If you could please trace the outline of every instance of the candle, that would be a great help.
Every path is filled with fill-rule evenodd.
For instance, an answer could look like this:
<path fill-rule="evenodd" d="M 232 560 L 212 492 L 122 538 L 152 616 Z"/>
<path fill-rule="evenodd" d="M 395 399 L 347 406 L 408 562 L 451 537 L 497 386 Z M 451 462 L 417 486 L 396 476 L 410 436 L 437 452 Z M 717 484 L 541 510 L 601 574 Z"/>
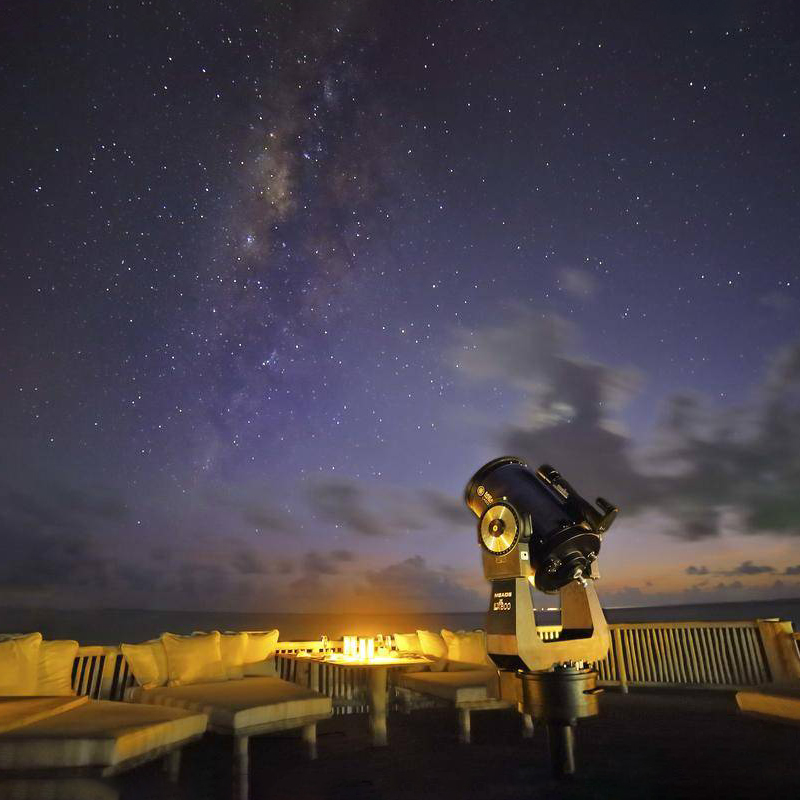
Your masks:
<path fill-rule="evenodd" d="M 366 653 L 368 662 L 374 660 L 374 647 L 375 643 L 373 638 L 369 638 L 366 643 Z"/>
<path fill-rule="evenodd" d="M 358 643 L 359 645 L 359 653 L 358 651 L 359 660 L 364 661 L 366 660 L 366 638 L 360 638 Z"/>

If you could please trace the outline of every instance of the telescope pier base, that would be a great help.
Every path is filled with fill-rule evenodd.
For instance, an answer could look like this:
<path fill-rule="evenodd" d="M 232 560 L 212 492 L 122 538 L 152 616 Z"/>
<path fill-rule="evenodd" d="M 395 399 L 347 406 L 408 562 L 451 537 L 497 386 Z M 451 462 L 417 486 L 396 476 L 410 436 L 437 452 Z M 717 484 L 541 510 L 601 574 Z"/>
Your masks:
<path fill-rule="evenodd" d="M 574 725 L 557 722 L 552 722 L 547 725 L 547 735 L 552 769 L 554 777 L 563 777 L 573 775 L 575 771 L 574 742 Z"/>

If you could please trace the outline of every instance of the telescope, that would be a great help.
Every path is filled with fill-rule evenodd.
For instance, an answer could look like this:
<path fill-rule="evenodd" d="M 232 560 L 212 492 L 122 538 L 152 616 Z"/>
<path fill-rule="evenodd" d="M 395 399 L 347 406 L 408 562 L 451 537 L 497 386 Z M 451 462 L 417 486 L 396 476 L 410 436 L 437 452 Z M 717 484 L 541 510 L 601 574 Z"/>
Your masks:
<path fill-rule="evenodd" d="M 597 673 L 587 665 L 604 659 L 609 649 L 609 630 L 593 584 L 599 577 L 597 560 L 603 537 L 619 510 L 603 498 L 597 498 L 596 507 L 587 502 L 551 465 L 542 465 L 533 473 L 522 459 L 506 455 L 482 466 L 465 487 L 465 502 L 478 518 L 478 536 L 485 577 L 492 583 L 486 627 L 488 655 L 500 671 L 502 698 L 516 701 L 519 711 L 546 725 L 553 771 L 558 775 L 574 774 L 574 728 L 578 720 L 599 713 Z M 555 639 L 546 639 L 538 633 L 531 594 L 532 587 L 549 594 L 561 595 L 561 632 Z"/>

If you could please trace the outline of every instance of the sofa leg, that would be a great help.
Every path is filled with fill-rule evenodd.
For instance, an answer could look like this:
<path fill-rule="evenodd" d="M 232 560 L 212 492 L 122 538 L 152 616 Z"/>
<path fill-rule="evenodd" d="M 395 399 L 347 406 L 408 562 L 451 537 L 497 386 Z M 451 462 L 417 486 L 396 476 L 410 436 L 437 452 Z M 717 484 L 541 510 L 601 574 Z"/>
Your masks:
<path fill-rule="evenodd" d="M 249 737 L 245 736 L 234 737 L 233 791 L 233 800 L 248 800 L 249 790 Z"/>
<path fill-rule="evenodd" d="M 522 714 L 523 725 L 523 729 L 522 734 L 523 738 L 532 738 L 534 734 L 534 722 L 532 716 L 529 714 Z"/>
<path fill-rule="evenodd" d="M 171 783 L 177 783 L 179 778 L 181 758 L 181 749 L 176 749 L 167 755 L 164 760 L 164 767 L 167 774 L 168 778 Z"/>
<path fill-rule="evenodd" d="M 469 744 L 471 740 L 471 730 L 470 709 L 459 709 L 459 741 L 464 744 Z"/>
<path fill-rule="evenodd" d="M 316 723 L 312 723 L 302 727 L 302 737 L 308 748 L 308 756 L 310 760 L 315 760 L 317 757 L 317 752 Z"/>

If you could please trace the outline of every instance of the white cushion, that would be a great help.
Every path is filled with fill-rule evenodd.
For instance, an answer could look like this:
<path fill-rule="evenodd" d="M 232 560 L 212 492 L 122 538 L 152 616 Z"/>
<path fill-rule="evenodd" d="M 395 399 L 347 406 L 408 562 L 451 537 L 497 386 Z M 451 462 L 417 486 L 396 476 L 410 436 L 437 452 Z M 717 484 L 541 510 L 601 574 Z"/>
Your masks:
<path fill-rule="evenodd" d="M 158 748 L 179 743 L 203 733 L 207 725 L 207 717 L 200 713 L 187 713 L 181 709 L 162 708 L 107 701 L 89 701 L 82 706 L 0 735 L 0 769 L 20 769 L 101 766 L 112 766 L 147 753 Z"/>
<path fill-rule="evenodd" d="M 430 670 L 434 672 L 444 671 L 446 665 L 447 647 L 441 634 L 425 630 L 418 630 L 417 633 L 419 640 L 421 649 L 423 654 L 435 659 L 430 666 Z"/>
<path fill-rule="evenodd" d="M 401 652 L 410 652 L 418 654 L 423 653 L 418 634 L 415 632 L 403 634 L 398 633 L 394 634 L 394 640 L 396 645 L 396 649 Z"/>
<path fill-rule="evenodd" d="M 0 696 L 24 696 L 37 694 L 38 658 L 42 640 L 41 633 L 31 633 L 0 641 Z"/>
<path fill-rule="evenodd" d="M 470 670 L 476 665 L 494 666 L 489 658 L 486 645 L 486 637 L 484 631 L 463 631 L 453 632 L 443 628 L 442 636 L 447 646 L 447 657 L 448 661 L 447 670 L 451 672 L 461 669 Z"/>
<path fill-rule="evenodd" d="M 165 685 L 169 679 L 169 672 L 165 647 L 160 638 L 139 644 L 121 644 L 121 650 L 138 684 L 146 688 L 152 688 Z"/>
<path fill-rule="evenodd" d="M 244 632 L 237 633 L 226 633 L 220 634 L 220 650 L 222 659 L 228 678 L 239 678 L 243 677 L 243 665 L 246 659 L 248 646 L 248 633 Z"/>
<path fill-rule="evenodd" d="M 73 640 L 53 640 L 51 641 L 42 641 L 39 651 L 37 670 L 37 694 L 45 696 L 70 696 L 75 694 L 72 684 L 72 674 L 74 662 L 80 644 Z"/>
<path fill-rule="evenodd" d="M 396 684 L 414 691 L 458 703 L 477 702 L 499 697 L 499 684 L 498 673 L 493 670 L 478 669 L 469 671 L 432 673 L 428 672 L 402 673 L 396 677 Z"/>
<path fill-rule="evenodd" d="M 227 673 L 221 657 L 220 640 L 220 633 L 216 631 L 204 635 L 182 636 L 170 633 L 162 633 L 161 640 L 166 651 L 169 676 L 168 686 L 177 686 L 227 680 Z"/>
<path fill-rule="evenodd" d="M 279 633 L 278 629 L 274 629 L 269 631 L 247 631 L 247 645 L 244 663 L 247 664 L 264 661 L 274 654 L 278 643 Z"/>
<path fill-rule="evenodd" d="M 278 673 L 275 656 L 273 655 L 262 661 L 245 664 L 242 670 L 244 677 L 278 677 Z"/>
<path fill-rule="evenodd" d="M 169 706 L 208 714 L 210 724 L 225 731 L 236 732 L 250 727 L 281 723 L 295 719 L 330 716 L 332 705 L 329 697 L 275 677 L 261 677 L 215 683 L 167 687 L 145 690 L 138 687 L 129 691 L 129 698 L 135 702 Z"/>

